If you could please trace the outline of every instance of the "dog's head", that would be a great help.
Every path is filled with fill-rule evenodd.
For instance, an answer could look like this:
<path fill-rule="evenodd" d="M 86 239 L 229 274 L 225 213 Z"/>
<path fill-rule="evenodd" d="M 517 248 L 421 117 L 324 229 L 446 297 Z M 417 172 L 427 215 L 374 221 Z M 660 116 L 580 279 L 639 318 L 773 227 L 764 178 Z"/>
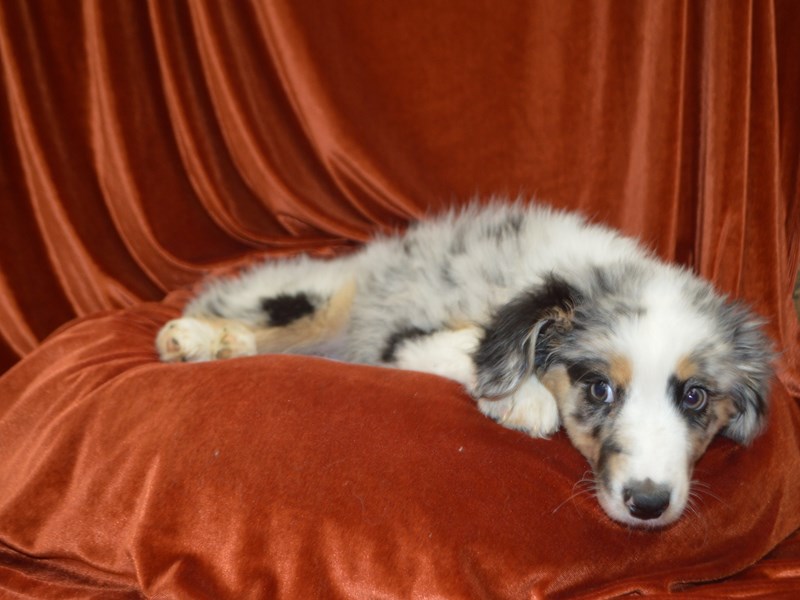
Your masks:
<path fill-rule="evenodd" d="M 478 361 L 478 392 L 485 397 L 500 397 L 514 390 L 525 377 L 535 374 L 556 398 L 566 433 L 593 467 L 599 501 L 611 518 L 630 525 L 657 527 L 671 523 L 682 514 L 689 496 L 693 466 L 718 431 L 746 446 L 763 427 L 772 358 L 771 344 L 761 330 L 761 321 L 739 304 L 726 302 L 706 284 L 685 271 L 647 261 L 592 269 L 569 281 L 551 276 L 505 305 L 496 315 Z"/>

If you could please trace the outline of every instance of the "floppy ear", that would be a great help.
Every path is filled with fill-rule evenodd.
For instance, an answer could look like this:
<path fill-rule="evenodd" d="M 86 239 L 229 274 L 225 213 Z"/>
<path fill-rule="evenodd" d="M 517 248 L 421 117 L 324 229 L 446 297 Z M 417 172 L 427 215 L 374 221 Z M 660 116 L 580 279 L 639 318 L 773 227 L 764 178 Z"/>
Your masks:
<path fill-rule="evenodd" d="M 758 435 L 765 425 L 768 406 L 767 401 L 770 383 L 773 373 L 772 363 L 774 356 L 771 342 L 761 329 L 763 322 L 739 304 L 728 305 L 728 320 L 732 327 L 733 351 L 732 349 L 733 365 L 736 379 L 730 393 L 731 398 L 737 411 L 722 433 L 736 442 L 747 445 Z"/>
<path fill-rule="evenodd" d="M 473 393 L 477 398 L 497 398 L 510 394 L 518 388 L 534 368 L 537 337 L 543 326 L 553 320 L 563 320 L 571 313 L 579 297 L 578 291 L 561 278 L 550 275 L 542 283 L 519 294 L 509 302 L 498 309 L 488 326 L 484 330 L 484 335 L 473 358 L 476 366 L 477 383 Z"/>

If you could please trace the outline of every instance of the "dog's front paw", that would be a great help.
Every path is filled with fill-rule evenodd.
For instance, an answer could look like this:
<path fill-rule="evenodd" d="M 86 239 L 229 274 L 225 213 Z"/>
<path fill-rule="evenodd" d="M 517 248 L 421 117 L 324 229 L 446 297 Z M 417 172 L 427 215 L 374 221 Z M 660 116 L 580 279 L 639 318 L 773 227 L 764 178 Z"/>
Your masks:
<path fill-rule="evenodd" d="M 245 326 L 233 321 L 219 320 L 209 320 L 187 317 L 171 320 L 161 330 L 156 339 L 156 348 L 163 362 L 197 362 L 256 354 L 254 333 Z"/>
<path fill-rule="evenodd" d="M 478 405 L 481 412 L 506 427 L 522 431 L 534 437 L 548 437 L 557 431 L 560 425 L 560 419 L 556 401 L 551 392 L 540 383 L 535 377 L 531 377 L 520 386 L 515 392 L 504 398 L 496 400 L 480 399 Z"/>

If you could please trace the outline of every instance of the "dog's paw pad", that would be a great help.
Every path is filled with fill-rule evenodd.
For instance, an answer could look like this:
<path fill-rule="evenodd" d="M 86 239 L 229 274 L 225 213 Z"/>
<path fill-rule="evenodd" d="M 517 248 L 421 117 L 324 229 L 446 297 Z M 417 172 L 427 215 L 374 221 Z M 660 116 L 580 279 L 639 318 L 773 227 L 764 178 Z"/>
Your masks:
<path fill-rule="evenodd" d="M 214 356 L 218 359 L 224 359 L 242 356 L 250 356 L 256 354 L 255 336 L 250 330 L 243 326 L 231 323 L 222 327 L 217 338 Z"/>
<path fill-rule="evenodd" d="M 214 355 L 215 342 L 217 334 L 214 328 L 207 323 L 193 318 L 180 318 L 168 322 L 160 331 L 156 339 L 156 347 L 162 361 L 167 362 L 181 362 L 210 360 Z"/>

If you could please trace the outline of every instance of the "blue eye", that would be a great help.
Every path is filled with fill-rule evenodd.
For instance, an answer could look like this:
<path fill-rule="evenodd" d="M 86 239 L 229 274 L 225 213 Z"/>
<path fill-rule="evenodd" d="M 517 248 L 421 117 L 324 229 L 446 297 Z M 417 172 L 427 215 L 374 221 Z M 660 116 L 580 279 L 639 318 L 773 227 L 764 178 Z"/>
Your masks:
<path fill-rule="evenodd" d="M 614 401 L 614 390 L 608 382 L 599 379 L 590 385 L 589 392 L 592 398 L 597 401 L 609 404 Z"/>
<path fill-rule="evenodd" d="M 686 389 L 683 395 L 682 402 L 682 406 L 686 409 L 696 412 L 701 410 L 706 406 L 708 397 L 707 391 L 704 388 L 693 386 Z"/>

